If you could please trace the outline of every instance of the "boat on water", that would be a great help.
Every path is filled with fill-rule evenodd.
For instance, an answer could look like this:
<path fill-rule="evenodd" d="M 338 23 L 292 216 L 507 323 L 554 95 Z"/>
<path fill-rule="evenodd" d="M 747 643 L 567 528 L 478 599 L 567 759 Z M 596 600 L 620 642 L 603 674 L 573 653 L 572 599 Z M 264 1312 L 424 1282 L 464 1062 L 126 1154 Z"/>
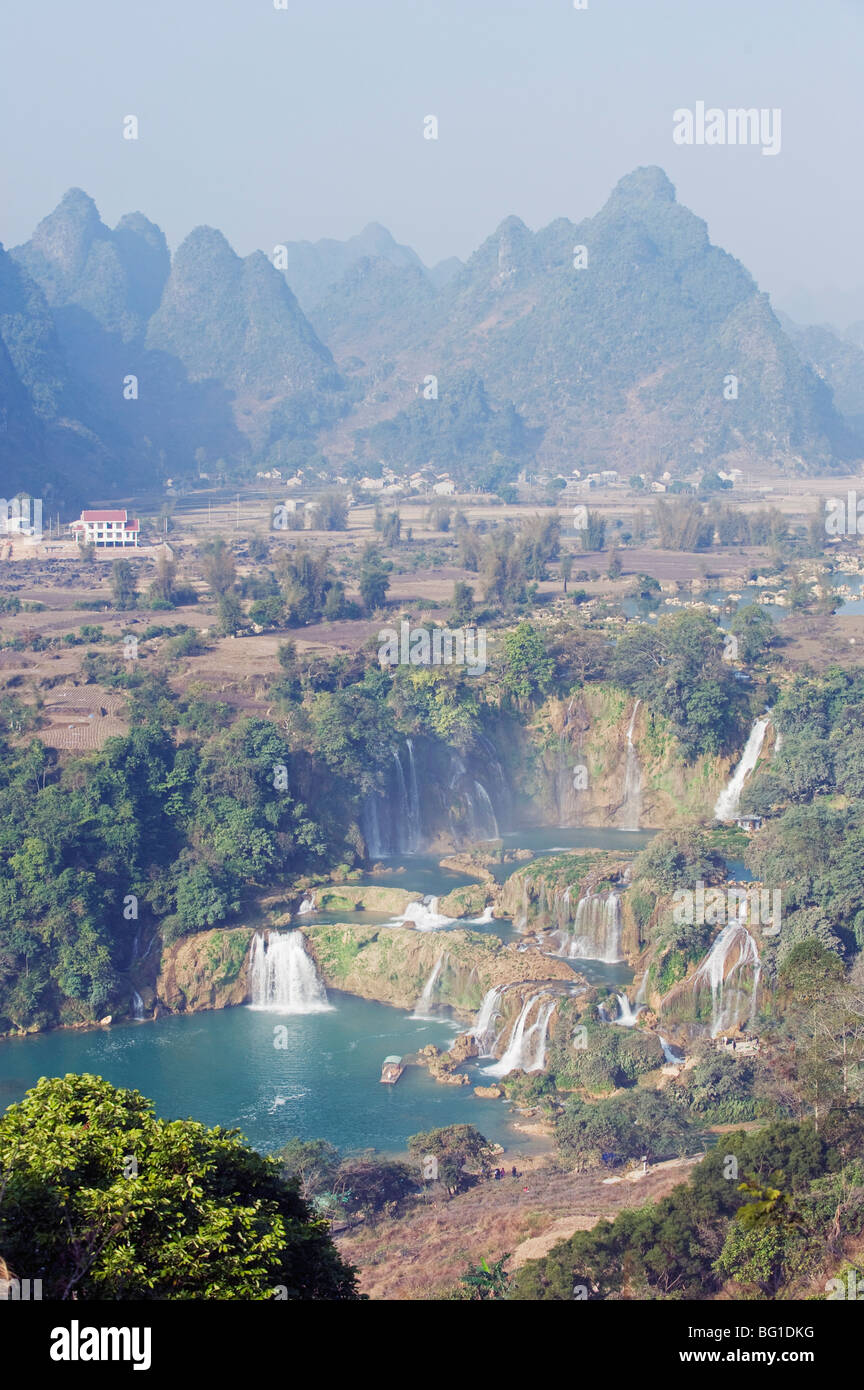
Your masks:
<path fill-rule="evenodd" d="M 380 1081 L 385 1084 L 394 1085 L 397 1083 L 404 1071 L 404 1065 L 400 1056 L 391 1055 L 385 1058 L 382 1067 Z"/>

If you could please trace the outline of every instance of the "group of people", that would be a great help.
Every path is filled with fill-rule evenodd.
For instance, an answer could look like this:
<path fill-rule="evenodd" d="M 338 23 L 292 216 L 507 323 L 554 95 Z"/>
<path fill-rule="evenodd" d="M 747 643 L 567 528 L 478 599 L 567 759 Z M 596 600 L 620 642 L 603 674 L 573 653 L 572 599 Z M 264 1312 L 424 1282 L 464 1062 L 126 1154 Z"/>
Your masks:
<path fill-rule="evenodd" d="M 506 1170 L 502 1168 L 496 1168 L 493 1172 L 493 1178 L 497 1181 L 506 1177 Z M 517 1169 L 514 1164 L 511 1170 L 511 1175 L 514 1179 L 519 1176 Z"/>

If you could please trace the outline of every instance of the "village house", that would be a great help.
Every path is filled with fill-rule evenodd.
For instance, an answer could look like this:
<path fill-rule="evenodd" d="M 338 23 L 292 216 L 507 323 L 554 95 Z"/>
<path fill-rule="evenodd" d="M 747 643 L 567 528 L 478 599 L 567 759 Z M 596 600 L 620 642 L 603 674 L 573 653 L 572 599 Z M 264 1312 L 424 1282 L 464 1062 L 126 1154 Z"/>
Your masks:
<path fill-rule="evenodd" d="M 101 548 L 120 548 L 137 547 L 140 526 L 139 519 L 129 520 L 126 509 L 120 510 L 84 510 L 78 520 L 71 523 L 69 529 L 73 538 L 84 544 L 91 544 Z"/>

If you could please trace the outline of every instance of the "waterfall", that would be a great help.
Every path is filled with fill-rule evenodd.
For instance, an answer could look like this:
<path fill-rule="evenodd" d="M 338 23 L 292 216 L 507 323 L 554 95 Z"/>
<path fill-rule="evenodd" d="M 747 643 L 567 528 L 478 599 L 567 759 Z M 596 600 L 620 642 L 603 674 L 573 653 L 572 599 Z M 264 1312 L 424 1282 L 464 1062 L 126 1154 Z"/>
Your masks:
<path fill-rule="evenodd" d="M 398 750 L 392 750 L 396 773 L 397 804 L 395 808 L 396 818 L 394 826 L 394 842 L 399 853 L 416 853 L 420 844 L 420 805 L 412 740 L 406 740 L 408 769 L 407 781 Z"/>
<path fill-rule="evenodd" d="M 414 754 L 414 748 L 412 739 L 406 739 L 406 745 L 408 757 L 408 769 L 406 811 L 407 842 L 404 850 L 409 853 L 415 853 L 419 850 L 421 843 L 421 814 L 419 793 Z"/>
<path fill-rule="evenodd" d="M 133 989 L 132 995 L 133 1017 L 136 1019 L 145 1019 L 145 1009 L 143 999 L 137 991 Z"/>
<path fill-rule="evenodd" d="M 331 1010 L 325 988 L 317 973 L 314 963 L 307 953 L 302 931 L 290 930 L 286 932 L 271 932 L 269 936 L 257 931 L 252 943 L 248 973 L 252 1008 L 288 1014 L 309 1014 Z"/>
<path fill-rule="evenodd" d="M 485 783 L 474 776 L 461 756 L 451 749 L 449 753 L 450 772 L 449 789 L 452 794 L 450 810 L 450 828 L 455 840 L 459 843 L 495 840 L 500 837 L 500 830 L 492 799 Z M 483 769 L 485 775 L 491 769 L 499 785 L 499 791 L 506 788 L 502 771 L 489 740 L 483 740 L 484 750 Z"/>
<path fill-rule="evenodd" d="M 636 699 L 627 732 L 627 744 L 624 785 L 624 800 L 620 811 L 621 823 L 620 829 L 627 831 L 637 831 L 639 827 L 641 808 L 641 796 L 642 776 L 638 755 L 633 742 L 633 732 L 638 711 L 641 704 L 641 699 Z"/>
<path fill-rule="evenodd" d="M 504 991 L 503 987 L 493 987 L 485 994 L 476 1020 L 471 1030 L 478 1044 L 479 1057 L 494 1057 L 494 1046 L 498 1036 L 495 1025 L 500 1015 Z"/>
<path fill-rule="evenodd" d="M 420 931 L 433 931 L 452 924 L 456 919 L 440 914 L 438 910 L 439 901 L 438 897 L 427 897 L 421 902 L 409 903 L 399 918 L 397 924 L 413 923 L 414 927 Z"/>
<path fill-rule="evenodd" d="M 466 924 L 475 925 L 484 925 L 494 921 L 494 910 L 491 904 L 485 907 L 482 914 L 478 917 L 465 919 Z"/>
<path fill-rule="evenodd" d="M 411 1017 L 417 1019 L 427 1019 L 432 1017 L 433 999 L 438 981 L 445 958 L 444 952 L 438 958 L 425 984 Z"/>
<path fill-rule="evenodd" d="M 684 1063 L 685 1059 L 676 1055 L 666 1039 L 658 1035 L 663 1052 L 665 1062 L 669 1065 L 680 1065 Z"/>
<path fill-rule="evenodd" d="M 475 780 L 473 784 L 479 801 L 482 814 L 480 818 L 477 817 L 475 809 L 472 804 L 472 813 L 475 825 L 479 831 L 478 838 L 492 840 L 499 838 L 499 828 L 490 797 L 484 785 L 479 781 Z"/>
<path fill-rule="evenodd" d="M 572 959 L 591 959 L 611 964 L 622 960 L 621 943 L 622 924 L 621 919 L 620 896 L 611 892 L 607 897 L 591 894 L 580 899 L 577 906 L 572 935 L 566 931 L 559 932 L 558 937 L 562 947 L 562 953 Z"/>
<path fill-rule="evenodd" d="M 502 1078 L 515 1069 L 527 1072 L 542 1070 L 544 1065 L 548 1025 L 557 1001 L 556 996 L 538 994 L 529 997 L 525 1002 L 511 1032 L 506 1049 L 500 1060 L 492 1066 L 484 1069 L 485 1075 Z M 536 1015 L 533 1023 L 527 1022 L 536 1006 Z"/>
<path fill-rule="evenodd" d="M 734 821 L 738 815 L 740 799 L 745 783 L 755 767 L 761 752 L 770 717 L 764 716 L 756 721 L 751 730 L 741 758 L 732 775 L 731 779 L 718 798 L 714 810 L 714 818 L 721 821 Z"/>
<path fill-rule="evenodd" d="M 386 858 L 393 855 L 418 853 L 422 845 L 422 816 L 413 740 L 405 739 L 405 763 L 398 749 L 389 749 L 392 764 L 386 776 L 386 784 L 382 792 L 371 791 L 365 796 L 362 812 L 362 827 L 369 857 L 373 859 Z"/>
<path fill-rule="evenodd" d="M 314 895 L 309 896 L 303 898 L 299 906 L 297 915 L 306 915 L 315 911 L 315 907 Z"/>
<path fill-rule="evenodd" d="M 476 738 L 479 749 L 485 756 L 483 760 L 484 766 L 492 775 L 494 781 L 497 785 L 498 804 L 504 807 L 508 806 L 510 789 L 495 747 L 491 740 L 482 733 L 477 733 Z"/>
<path fill-rule="evenodd" d="M 636 1023 L 640 1009 L 639 1005 L 634 1009 L 629 1000 L 626 994 L 620 993 L 616 995 L 619 1008 L 619 1017 L 613 1021 L 620 1026 L 625 1027 L 633 1027 Z"/>
<path fill-rule="evenodd" d="M 761 962 L 756 941 L 740 920 L 732 920 L 721 931 L 693 978 L 692 986 L 697 992 L 706 983 L 710 986 L 712 1003 L 711 1034 L 713 1038 L 739 1025 L 744 1017 L 751 1023 L 755 1015 L 761 969 Z M 744 986 L 743 977 L 749 971 L 752 977 L 749 994 Z"/>
<path fill-rule="evenodd" d="M 635 1001 L 636 1005 L 642 1005 L 647 1003 L 647 995 L 649 971 L 646 967 L 636 995 Z"/>
<path fill-rule="evenodd" d="M 366 797 L 363 806 L 363 832 L 369 857 L 374 860 L 387 857 L 388 852 L 384 844 L 381 830 L 379 804 L 378 797 L 371 791 Z"/>

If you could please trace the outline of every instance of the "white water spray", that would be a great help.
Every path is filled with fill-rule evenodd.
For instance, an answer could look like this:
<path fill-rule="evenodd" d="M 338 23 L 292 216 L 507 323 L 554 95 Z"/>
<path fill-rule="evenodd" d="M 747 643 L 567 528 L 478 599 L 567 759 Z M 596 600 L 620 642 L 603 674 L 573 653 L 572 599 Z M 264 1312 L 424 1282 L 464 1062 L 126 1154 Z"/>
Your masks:
<path fill-rule="evenodd" d="M 479 917 L 465 919 L 466 924 L 477 925 L 484 925 L 494 921 L 494 912 L 493 905 L 490 904 L 485 907 L 482 913 Z"/>
<path fill-rule="evenodd" d="M 658 1036 L 662 1048 L 665 1062 L 669 1065 L 680 1065 L 684 1063 L 685 1059 L 676 1055 L 666 1039 L 659 1035 Z"/>
<path fill-rule="evenodd" d="M 442 914 L 438 911 L 439 897 L 427 897 L 421 902 L 409 903 L 398 919 L 396 924 L 403 924 L 412 923 L 418 931 L 434 931 L 453 924 L 456 919 Z"/>
<path fill-rule="evenodd" d="M 591 959 L 611 964 L 623 959 L 621 944 L 622 927 L 620 897 L 615 893 L 611 893 L 606 897 L 599 895 L 589 895 L 580 899 L 576 909 L 572 934 L 565 931 L 557 933 L 563 955 L 571 959 Z"/>
<path fill-rule="evenodd" d="M 548 1025 L 557 1001 L 554 995 L 535 994 L 526 1000 L 512 1030 L 506 1049 L 499 1062 L 485 1069 L 485 1074 L 494 1077 L 503 1077 L 513 1070 L 529 1072 L 542 1070 L 544 1065 Z M 528 1022 L 533 1013 L 534 1021 Z"/>
<path fill-rule="evenodd" d="M 706 983 L 710 985 L 712 1000 L 711 1033 L 713 1037 L 740 1025 L 746 1012 L 750 1024 L 755 1016 L 761 968 L 761 962 L 756 941 L 740 920 L 733 920 L 721 931 L 693 978 L 692 984 L 695 989 Z M 749 972 L 752 978 L 749 996 L 743 985 L 743 978 Z"/>
<path fill-rule="evenodd" d="M 313 961 L 306 952 L 304 937 L 298 929 L 285 932 L 256 933 L 252 944 L 248 974 L 252 1008 L 288 1014 L 308 1014 L 329 1011 L 332 1007 L 328 1002 L 326 990 L 318 975 Z"/>
<path fill-rule="evenodd" d="M 476 780 L 473 784 L 480 810 L 482 814 L 478 816 L 472 802 L 472 816 L 478 837 L 484 840 L 495 840 L 499 838 L 499 829 L 493 806 L 487 791 L 482 783 Z"/>
<path fill-rule="evenodd" d="M 504 990 L 500 987 L 493 987 L 484 995 L 478 1015 L 471 1031 L 478 1044 L 479 1057 L 494 1057 L 494 1047 L 498 1034 L 495 1026 L 500 1015 Z"/>
<path fill-rule="evenodd" d="M 445 954 L 443 952 L 438 958 L 425 984 L 411 1017 L 417 1019 L 428 1019 L 434 1017 L 432 1012 L 434 996 L 445 958 Z"/>
<path fill-rule="evenodd" d="M 714 810 L 715 819 L 728 822 L 735 820 L 739 812 L 740 799 L 745 783 L 754 770 L 761 752 L 766 732 L 770 722 L 770 717 L 766 716 L 757 720 L 751 730 L 740 760 L 733 773 L 729 782 L 718 798 Z"/>
<path fill-rule="evenodd" d="M 627 831 L 638 831 L 640 822 L 642 774 L 637 752 L 633 742 L 633 733 L 641 699 L 636 699 L 627 732 L 627 745 L 624 787 L 624 800 L 620 814 L 621 819 L 620 829 Z"/>
<path fill-rule="evenodd" d="M 623 1027 L 632 1027 L 636 1024 L 641 1007 L 637 1005 L 634 1010 L 627 995 L 622 993 L 616 995 L 619 1008 L 619 1016 L 613 1022 Z"/>

